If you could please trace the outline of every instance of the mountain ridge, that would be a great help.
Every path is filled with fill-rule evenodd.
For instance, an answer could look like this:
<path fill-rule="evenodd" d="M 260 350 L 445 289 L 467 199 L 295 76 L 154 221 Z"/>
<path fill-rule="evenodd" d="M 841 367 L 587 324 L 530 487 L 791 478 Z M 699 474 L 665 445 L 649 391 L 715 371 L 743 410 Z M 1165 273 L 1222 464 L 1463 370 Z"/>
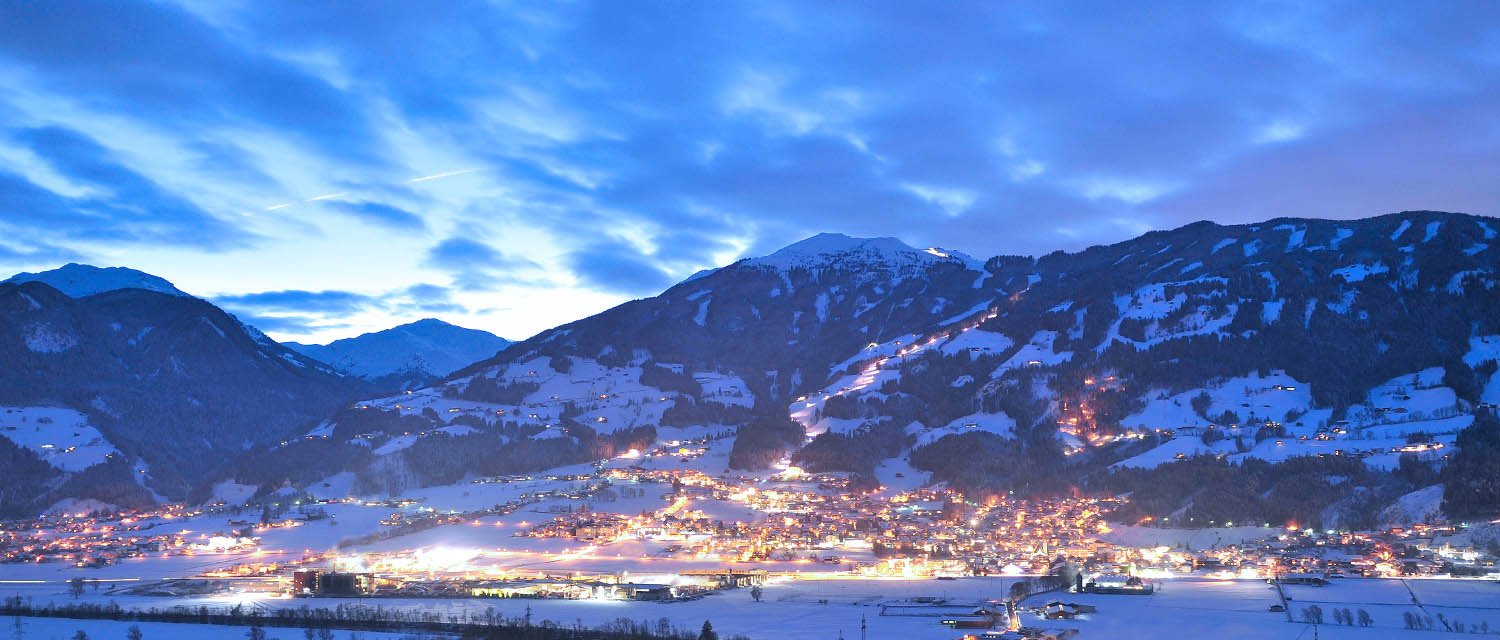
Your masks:
<path fill-rule="evenodd" d="M 36 281 L 45 283 L 71 297 L 79 298 L 115 290 L 130 288 L 142 289 L 180 297 L 194 297 L 176 288 L 172 283 L 161 277 L 126 267 L 100 267 L 78 263 L 68 263 L 58 268 L 37 273 L 21 272 L 1 282 L 15 284 Z"/>
<path fill-rule="evenodd" d="M 303 354 L 328 363 L 342 372 L 364 378 L 384 388 L 401 388 L 424 385 L 469 364 L 490 357 L 512 343 L 485 331 L 461 327 L 433 318 L 426 318 L 387 329 L 338 340 L 322 345 L 288 342 L 283 345 Z"/>

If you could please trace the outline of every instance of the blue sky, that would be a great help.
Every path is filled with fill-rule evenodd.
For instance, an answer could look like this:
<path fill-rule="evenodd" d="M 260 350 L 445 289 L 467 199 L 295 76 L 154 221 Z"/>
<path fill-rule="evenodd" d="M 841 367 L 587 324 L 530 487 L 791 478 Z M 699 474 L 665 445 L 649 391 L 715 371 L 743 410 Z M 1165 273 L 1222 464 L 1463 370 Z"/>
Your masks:
<path fill-rule="evenodd" d="M 820 231 L 899 237 L 913 245 L 951 247 L 979 256 L 1079 249 L 1205 218 L 1230 224 L 1283 216 L 1351 218 L 1417 208 L 1495 215 L 1500 179 L 1500 3 L 1469 3 L 779 2 L 438 3 L 0 2 L 0 271 L 38 270 L 74 261 L 147 270 L 245 316 L 277 338 L 322 341 L 432 315 L 515 339 L 664 288 L 702 268 L 769 251 Z"/>

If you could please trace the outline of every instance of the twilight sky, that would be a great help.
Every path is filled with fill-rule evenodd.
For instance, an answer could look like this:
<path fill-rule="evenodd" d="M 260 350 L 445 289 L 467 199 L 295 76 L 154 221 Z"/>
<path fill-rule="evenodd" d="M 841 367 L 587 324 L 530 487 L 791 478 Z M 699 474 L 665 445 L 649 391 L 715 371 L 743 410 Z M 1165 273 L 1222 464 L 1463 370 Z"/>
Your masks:
<path fill-rule="evenodd" d="M 108 2 L 0 2 L 0 276 L 77 261 L 147 270 L 235 312 L 278 338 L 323 342 L 431 315 L 514 339 L 653 293 L 702 268 L 769 251 L 820 231 L 898 237 L 913 245 L 950 247 L 979 256 L 1084 248 L 1202 219 L 1234 224 L 1285 215 L 1347 219 L 1415 208 L 1496 214 L 1500 190 L 1500 3 L 1414 2 L 1159 4 L 1120 2 L 491 2 Z"/>

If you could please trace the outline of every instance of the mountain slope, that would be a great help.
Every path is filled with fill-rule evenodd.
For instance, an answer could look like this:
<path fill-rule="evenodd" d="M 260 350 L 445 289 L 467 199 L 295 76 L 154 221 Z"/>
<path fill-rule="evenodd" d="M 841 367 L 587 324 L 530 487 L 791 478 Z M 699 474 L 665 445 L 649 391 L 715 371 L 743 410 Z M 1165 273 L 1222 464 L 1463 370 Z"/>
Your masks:
<path fill-rule="evenodd" d="M 329 364 L 339 371 L 366 379 L 380 387 L 389 389 L 423 386 L 464 366 L 493 356 L 511 343 L 488 332 L 460 327 L 434 319 L 425 319 L 389 329 L 335 341 L 326 345 L 282 344 L 298 352 Z"/>
<path fill-rule="evenodd" d="M 1458 214 L 1408 212 L 1355 221 L 1279 219 L 1252 225 L 1227 226 L 1199 223 L 1073 254 L 990 260 L 989 267 L 1022 270 L 1032 286 L 958 327 L 928 330 L 899 356 L 881 349 L 789 411 L 821 435 L 798 459 L 807 468 L 874 472 L 882 459 L 833 456 L 837 450 L 868 449 L 871 441 L 908 438 L 912 463 L 935 479 L 972 491 L 1058 491 L 1074 484 L 1137 493 L 1138 515 L 1200 521 L 1253 520 L 1340 523 L 1378 511 L 1368 505 L 1416 489 L 1423 465 L 1436 465 L 1483 403 L 1500 400 L 1494 374 L 1500 328 L 1495 220 Z M 1392 475 L 1409 448 L 1416 464 Z"/>
<path fill-rule="evenodd" d="M 65 407 L 81 413 L 117 454 L 101 463 L 93 489 L 144 480 L 159 493 L 181 498 L 188 488 L 251 446 L 269 444 L 317 421 L 369 387 L 339 375 L 325 365 L 280 346 L 202 299 L 131 287 L 74 298 L 50 286 L 43 281 L 0 284 L 0 362 L 0 405 L 34 413 L 36 407 Z M 21 510 L 44 507 L 43 503 L 8 504 Z M 55 499 L 63 495 L 53 491 L 29 499 Z M 83 292 L 101 287 L 81 282 Z"/>
<path fill-rule="evenodd" d="M 611 454 L 632 443 L 706 433 L 725 456 L 711 472 L 760 469 L 789 460 L 808 470 L 853 473 L 863 486 L 940 482 L 977 494 L 1012 491 L 1048 495 L 1082 488 L 1133 493 L 1137 516 L 1340 524 L 1433 482 L 1435 468 L 1484 403 L 1500 402 L 1496 360 L 1500 358 L 1500 255 L 1493 247 L 1500 221 L 1462 214 L 1409 212 L 1353 221 L 1282 219 L 1237 227 L 1198 223 L 1080 252 L 992 258 L 981 265 L 953 252 L 915 249 L 889 240 L 819 235 L 772 254 L 700 273 L 664 292 L 540 334 L 410 395 L 373 399 L 326 425 L 334 441 L 363 433 L 376 455 L 358 459 L 365 489 L 450 481 L 466 472 L 503 473 Z M 549 455 L 506 467 L 490 461 L 545 442 Z"/>
<path fill-rule="evenodd" d="M 743 377 L 760 396 L 788 397 L 797 389 L 825 377 L 829 363 L 838 362 L 868 343 L 890 339 L 982 306 L 1003 293 L 975 261 L 937 250 L 918 250 L 893 239 L 859 239 L 823 233 L 765 257 L 745 259 L 725 267 L 696 275 L 652 298 L 626 303 L 597 315 L 541 333 L 455 375 L 465 375 L 508 362 L 544 355 L 570 355 L 615 365 L 650 360 L 682 364 L 692 369 L 727 370 Z"/>

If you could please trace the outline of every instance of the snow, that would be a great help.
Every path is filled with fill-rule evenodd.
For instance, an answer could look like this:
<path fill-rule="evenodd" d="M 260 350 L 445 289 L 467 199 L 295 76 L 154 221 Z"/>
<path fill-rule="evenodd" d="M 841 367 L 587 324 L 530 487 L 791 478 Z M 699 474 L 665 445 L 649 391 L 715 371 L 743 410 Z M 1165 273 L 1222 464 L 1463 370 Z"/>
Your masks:
<path fill-rule="evenodd" d="M 1223 440 L 1207 446 L 1196 436 L 1179 436 L 1147 451 L 1118 462 L 1111 466 L 1118 468 L 1153 468 L 1173 462 L 1178 456 L 1191 457 L 1202 455 L 1225 455 L 1235 452 L 1235 443 L 1231 440 Z"/>
<path fill-rule="evenodd" d="M 86 514 L 96 512 L 115 512 L 120 509 L 118 505 L 94 499 L 80 499 L 71 497 L 58 501 L 43 511 L 48 514 Z"/>
<path fill-rule="evenodd" d="M 830 375 L 837 374 L 847 370 L 856 363 L 894 357 L 902 357 L 921 350 L 921 346 L 915 343 L 922 337 L 914 333 L 908 333 L 885 342 L 872 344 L 863 349 L 858 353 L 830 368 Z"/>
<path fill-rule="evenodd" d="M 999 355 L 1014 345 L 1013 341 L 1003 334 L 974 328 L 962 330 L 941 344 L 940 350 L 943 354 L 951 356 L 966 352 L 970 353 L 973 358 L 982 355 Z"/>
<path fill-rule="evenodd" d="M 1442 223 L 1441 221 L 1432 221 L 1426 225 L 1424 237 L 1422 241 L 1424 243 L 1431 241 L 1436 237 L 1441 227 Z"/>
<path fill-rule="evenodd" d="M 695 381 L 702 387 L 702 399 L 728 405 L 751 407 L 755 404 L 755 396 L 742 379 L 732 375 L 713 372 L 695 372 L 693 376 Z"/>
<path fill-rule="evenodd" d="M 1451 446 L 1458 432 L 1473 422 L 1473 416 L 1463 412 L 1452 389 L 1441 386 L 1442 368 L 1434 368 L 1396 378 L 1370 390 L 1367 403 L 1349 407 L 1344 422 L 1332 422 L 1332 409 L 1315 407 L 1309 387 L 1277 370 L 1264 378 L 1254 374 L 1171 395 L 1161 392 L 1147 395 L 1145 408 L 1120 421 L 1125 428 L 1143 430 L 1168 429 L 1179 432 L 1174 440 L 1118 464 L 1122 466 L 1149 467 L 1172 461 L 1178 455 L 1227 455 L 1232 459 L 1255 458 L 1276 462 L 1303 455 L 1363 455 L 1368 467 L 1394 469 L 1400 458 L 1392 449 L 1406 445 L 1409 434 L 1424 433 L 1445 446 Z M 1236 451 L 1236 437 L 1250 444 L 1261 421 L 1282 422 L 1287 434 L 1284 438 L 1263 440 L 1243 452 Z M 1197 431 L 1213 424 L 1226 411 L 1233 412 L 1240 423 L 1216 425 L 1226 437 L 1212 446 L 1203 445 Z M 1191 399 L 1206 392 L 1210 399 L 1207 420 L 1193 412 Z"/>
<path fill-rule="evenodd" d="M 353 485 L 356 475 L 352 472 L 341 472 L 307 485 L 304 490 L 317 500 L 338 500 L 354 496 Z"/>
<path fill-rule="evenodd" d="M 19 273 L 4 281 L 5 283 L 42 282 L 73 298 L 78 298 L 121 289 L 143 289 L 180 297 L 191 297 L 163 279 L 140 271 L 122 267 L 101 268 L 77 263 L 70 263 L 57 269 L 36 273 Z"/>
<path fill-rule="evenodd" d="M 1395 242 L 1411 227 L 1412 223 L 1408 220 L 1403 219 L 1397 229 L 1390 236 L 1391 241 Z"/>
<path fill-rule="evenodd" d="M 1261 317 L 1263 324 L 1271 324 L 1277 321 L 1285 304 L 1285 299 L 1278 299 L 1263 302 Z"/>
<path fill-rule="evenodd" d="M 1004 413 L 977 413 L 959 418 L 942 427 L 916 431 L 917 439 L 913 449 L 930 444 L 947 436 L 979 431 L 991 433 L 1006 438 L 1012 438 L 1016 424 L 1015 420 Z"/>
<path fill-rule="evenodd" d="M 1285 251 L 1290 251 L 1303 245 L 1307 229 L 1306 227 L 1299 227 L 1287 224 L 1274 227 L 1275 230 L 1284 230 L 1289 232 Z"/>
<path fill-rule="evenodd" d="M 1242 245 L 1243 256 L 1247 258 L 1254 256 L 1258 253 L 1261 245 L 1261 241 L 1256 239 Z"/>
<path fill-rule="evenodd" d="M 1203 267 L 1203 263 L 1200 261 L 1195 261 L 1181 269 L 1180 273 L 1185 274 Z"/>
<path fill-rule="evenodd" d="M 1472 367 L 1476 367 L 1486 361 L 1493 360 L 1500 360 L 1500 335 L 1473 336 L 1470 340 L 1470 350 L 1463 358 L 1465 363 Z M 1482 394 L 1481 400 L 1485 402 L 1500 402 L 1500 375 L 1492 375 Z"/>
<path fill-rule="evenodd" d="M 1331 273 L 1335 276 L 1341 277 L 1344 281 L 1349 283 L 1360 282 L 1373 275 L 1388 273 L 1390 269 L 1382 262 L 1376 262 L 1371 264 L 1362 263 L 1334 269 Z"/>
<path fill-rule="evenodd" d="M 1484 221 L 1476 221 L 1476 224 L 1481 228 L 1485 239 L 1495 239 L 1497 236 L 1497 231 Z"/>
<path fill-rule="evenodd" d="M 979 303 L 967 310 L 957 315 L 947 318 L 937 324 L 944 327 L 967 320 L 983 312 L 994 304 L 994 300 L 988 300 Z"/>
<path fill-rule="evenodd" d="M 424 319 L 388 329 L 334 341 L 326 345 L 307 345 L 289 342 L 285 346 L 306 356 L 328 363 L 341 372 L 360 377 L 371 378 L 412 373 L 442 376 L 494 355 L 508 346 L 510 342 L 484 331 L 460 327 L 435 319 Z"/>
<path fill-rule="evenodd" d="M 1441 508 L 1444 492 L 1441 484 L 1426 487 L 1403 495 L 1387 508 L 1381 511 L 1379 518 L 1379 526 L 1383 528 L 1405 526 L 1416 523 L 1425 523 L 1443 519 Z"/>
<path fill-rule="evenodd" d="M 1232 378 L 1204 388 L 1194 389 L 1166 397 L 1158 391 L 1142 410 L 1123 419 L 1121 425 L 1128 428 L 1147 429 L 1175 429 L 1186 426 L 1204 426 L 1213 422 L 1197 415 L 1192 408 L 1192 399 L 1203 393 L 1207 394 L 1211 401 L 1206 413 L 1215 419 L 1226 411 L 1235 412 L 1243 422 L 1252 417 L 1281 421 L 1290 411 L 1309 411 L 1313 405 L 1310 387 L 1277 369 L 1264 377 L 1254 373 L 1247 376 Z"/>
<path fill-rule="evenodd" d="M 756 603 L 745 589 L 729 591 L 707 598 L 667 605 L 613 601 L 524 599 L 396 599 L 331 601 L 327 604 L 375 605 L 427 612 L 443 617 L 492 609 L 503 617 L 521 617 L 529 607 L 534 619 L 596 626 L 620 618 L 652 621 L 665 617 L 676 627 L 695 630 L 707 619 L 722 638 L 737 634 L 759 639 L 810 640 L 859 637 L 862 622 L 869 638 L 948 640 L 961 633 L 938 623 L 943 614 L 1004 598 L 1012 579 L 997 577 L 960 578 L 952 581 L 850 578 L 801 572 L 801 579 L 777 578 L 763 588 L 763 602 Z M 1080 630 L 1079 638 L 1219 637 L 1224 638 L 1310 638 L 1314 635 L 1304 622 L 1288 622 L 1286 614 L 1268 612 L 1268 607 L 1279 602 L 1275 589 L 1260 580 L 1233 580 L 1195 576 L 1159 580 L 1157 592 L 1147 597 L 1065 593 L 1063 600 L 1096 606 L 1097 612 L 1069 621 L 1045 621 L 1025 612 L 1021 621 L 1027 627 Z M 1495 608 L 1496 584 L 1481 580 L 1394 580 L 1350 578 L 1325 587 L 1285 586 L 1296 620 L 1303 606 L 1317 603 L 1325 614 L 1317 635 L 1328 640 L 1374 640 L 1382 638 L 1438 639 L 1455 637 L 1434 620 L 1437 631 L 1404 630 L 1403 613 L 1462 621 L 1470 627 L 1500 628 L 1500 609 Z M 99 621 L 24 618 L 26 637 L 67 638 L 78 628 L 95 638 L 122 638 L 129 624 Z M 245 628 L 140 622 L 144 637 L 152 640 L 227 639 L 245 637 Z M 299 600 L 272 600 L 248 595 L 174 599 L 169 602 L 224 607 L 240 602 L 255 608 L 295 608 L 309 603 Z M 919 599 L 945 599 L 949 606 L 919 610 L 919 615 L 882 615 L 882 604 L 912 603 Z M 1331 611 L 1337 609 L 1366 610 L 1373 621 L 1370 628 L 1331 624 Z M 162 599 L 132 598 L 121 603 L 127 606 L 153 606 Z M 271 637 L 301 637 L 297 629 L 266 629 Z M 1055 595 L 1047 593 L 1024 600 L 1023 607 L 1038 606 Z M 399 636 L 360 632 L 368 640 L 393 640 Z M 86 593 L 82 601 L 105 604 L 106 598 Z M 17 587 L 16 591 L 32 595 L 42 590 Z M 1226 531 L 1225 541 L 1244 528 L 1237 528 Z M 48 585 L 50 591 L 64 592 L 62 585 Z M 342 630 L 335 636 L 342 639 L 350 634 Z"/>
<path fill-rule="evenodd" d="M 1054 346 L 1058 333 L 1054 331 L 1047 330 L 1037 332 L 1027 344 L 1023 346 L 1014 354 L 991 373 L 991 378 L 998 378 L 1006 371 L 1023 367 L 1036 366 L 1055 366 L 1071 360 L 1073 355 L 1072 351 L 1056 352 Z"/>
<path fill-rule="evenodd" d="M 1347 315 L 1349 312 L 1357 296 L 1358 292 L 1354 290 L 1347 290 L 1342 293 L 1339 300 L 1326 302 L 1325 308 L 1341 315 Z"/>
<path fill-rule="evenodd" d="M 45 323 L 39 323 L 28 326 L 25 330 L 24 337 L 27 348 L 33 352 L 51 354 L 62 352 L 77 346 L 77 338 L 68 333 L 57 330 Z"/>
<path fill-rule="evenodd" d="M 21 447 L 31 450 L 53 467 L 63 471 L 75 472 L 103 462 L 110 456 L 120 453 L 95 427 L 90 425 L 86 416 L 70 409 L 47 407 L 0 407 L 0 434 Z"/>
<path fill-rule="evenodd" d="M 1435 367 L 1397 377 L 1371 389 L 1367 397 L 1368 406 L 1355 406 L 1350 408 L 1351 417 L 1365 413 L 1371 415 L 1382 413 L 1388 414 L 1381 422 L 1405 422 L 1452 416 L 1458 412 L 1458 400 L 1455 392 L 1449 387 L 1441 386 L 1444 371 L 1442 367 Z"/>
<path fill-rule="evenodd" d="M 1468 256 L 1474 256 L 1488 249 L 1489 245 L 1486 243 L 1476 243 L 1468 247 L 1463 250 L 1463 253 Z"/>
<path fill-rule="evenodd" d="M 416 435 L 402 435 L 391 438 L 372 452 L 376 455 L 385 456 L 406 449 L 414 445 L 419 437 Z"/>
<path fill-rule="evenodd" d="M 706 320 L 710 305 L 713 297 L 709 296 L 699 301 L 697 310 L 693 318 L 694 323 L 701 327 L 706 325 Z M 821 308 L 820 310 L 820 319 L 821 317 Z"/>
<path fill-rule="evenodd" d="M 234 505 L 245 504 L 245 501 L 255 496 L 256 485 L 250 484 L 240 484 L 231 480 L 225 480 L 214 485 L 213 496 L 209 502 L 221 502 L 228 505 Z"/>
<path fill-rule="evenodd" d="M 1211 250 L 1211 254 L 1215 254 L 1222 249 L 1223 249 L 1238 242 L 1237 238 L 1226 238 L 1221 240 L 1214 245 Z"/>
<path fill-rule="evenodd" d="M 223 329 L 207 317 L 199 317 L 199 321 L 217 334 L 221 338 L 226 338 L 227 336 Z"/>
<path fill-rule="evenodd" d="M 524 424 L 548 425 L 557 423 L 566 405 L 572 403 L 581 412 L 576 418 L 601 433 L 651 424 L 659 424 L 662 414 L 681 394 L 674 391 L 665 391 L 640 383 L 641 366 L 607 367 L 592 359 L 569 357 L 571 366 L 566 374 L 553 370 L 548 357 L 537 357 L 487 369 L 473 376 L 456 379 L 444 386 L 465 386 L 477 376 L 496 379 L 503 384 L 535 383 L 539 389 L 523 397 L 520 403 L 508 405 L 444 397 L 444 387 L 427 388 L 359 403 L 377 408 L 419 414 L 430 408 L 445 422 L 459 415 L 517 420 Z M 743 381 L 737 377 L 709 372 L 694 372 L 694 376 L 705 386 L 705 398 L 729 404 L 753 405 L 754 398 Z M 535 438 L 562 437 L 561 429 L 548 429 Z M 389 443 L 388 453 L 410 446 L 410 442 Z M 637 353 L 636 360 L 648 359 L 650 353 Z"/>
<path fill-rule="evenodd" d="M 332 422 L 325 421 L 307 433 L 306 436 L 313 438 L 325 438 L 330 437 L 333 433 L 335 426 Z"/>
<path fill-rule="evenodd" d="M 767 256 L 743 260 L 738 264 L 787 270 L 798 268 L 814 269 L 855 261 L 868 261 L 900 268 L 922 267 L 945 262 L 955 262 L 972 271 L 983 271 L 983 262 L 959 252 L 946 250 L 918 250 L 892 237 L 876 238 L 857 238 L 835 233 L 822 233 L 783 248 Z"/>
<path fill-rule="evenodd" d="M 54 618 L 20 618 L 22 637 L 40 640 L 62 640 L 73 637 L 80 631 L 92 639 L 107 639 L 124 638 L 132 626 L 138 627 L 144 640 L 244 640 L 250 627 L 183 623 L 139 622 Z M 361 631 L 355 636 L 347 631 L 337 631 L 334 637 L 341 639 L 355 637 L 371 640 L 396 640 L 415 637 L 408 633 L 390 633 Z M 267 637 L 273 639 L 302 638 L 303 631 L 299 628 L 264 627 Z M 446 635 L 434 635 L 433 638 L 450 638 Z M 12 627 L 12 622 L 7 620 L 6 627 Z"/>
<path fill-rule="evenodd" d="M 1354 236 L 1354 231 L 1349 228 L 1341 228 L 1336 229 L 1335 234 L 1330 243 L 1330 249 L 1337 250 L 1344 241 Z"/>
<path fill-rule="evenodd" d="M 1164 324 L 1160 322 L 1151 322 L 1146 328 L 1144 340 L 1129 339 L 1120 334 L 1120 326 L 1126 320 L 1164 320 L 1180 311 L 1189 302 L 1189 295 L 1182 291 L 1175 291 L 1169 296 L 1166 289 L 1204 282 L 1223 282 L 1223 278 L 1200 278 L 1184 282 L 1163 282 L 1146 285 L 1129 294 L 1116 296 L 1115 303 L 1118 313 L 1105 338 L 1096 349 L 1101 352 L 1116 343 L 1131 344 L 1139 351 L 1168 340 L 1191 336 L 1219 333 L 1232 322 L 1239 305 L 1229 304 L 1216 316 L 1215 305 L 1199 304 L 1193 311 Z M 1222 295 L 1222 289 L 1194 295 L 1194 300 L 1207 302 Z"/>

